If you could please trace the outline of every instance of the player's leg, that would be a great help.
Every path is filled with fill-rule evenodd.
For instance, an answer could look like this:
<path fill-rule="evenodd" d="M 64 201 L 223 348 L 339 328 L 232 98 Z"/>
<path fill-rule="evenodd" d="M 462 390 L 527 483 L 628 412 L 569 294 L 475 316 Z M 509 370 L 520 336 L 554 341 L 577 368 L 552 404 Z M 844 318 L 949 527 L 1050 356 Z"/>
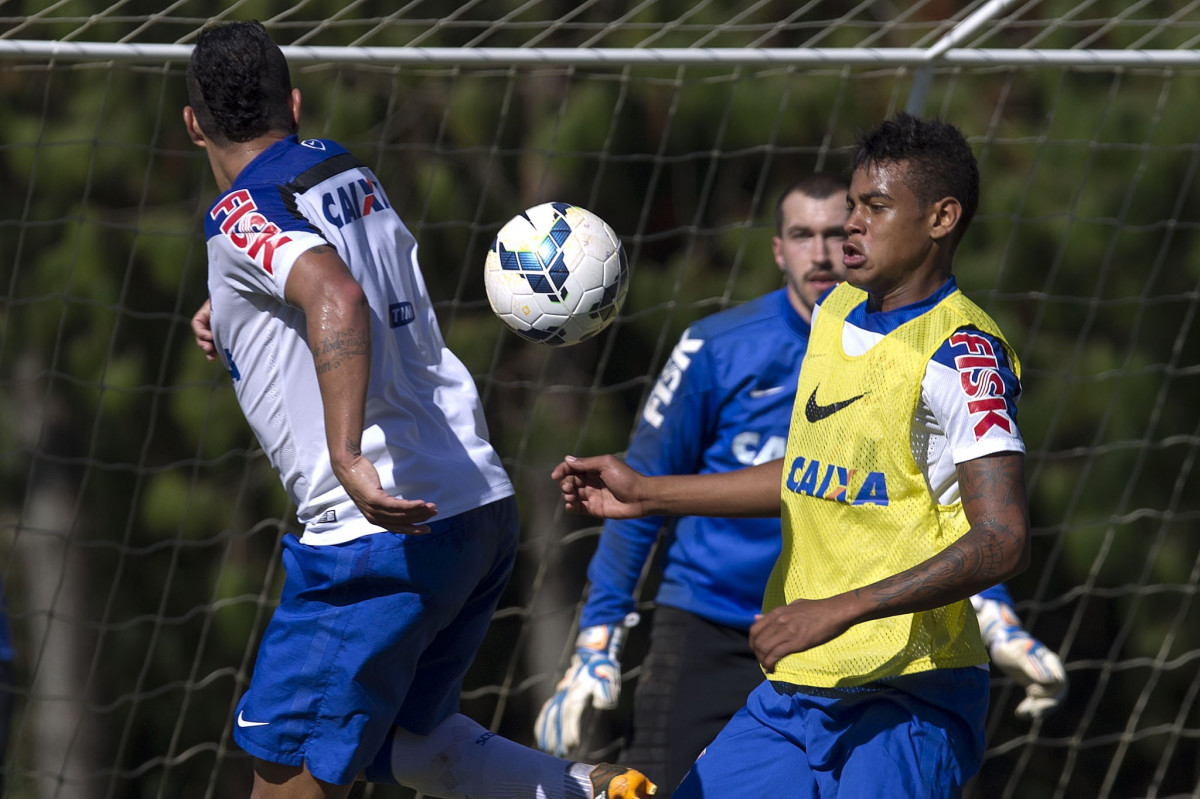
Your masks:
<path fill-rule="evenodd" d="M 392 721 L 412 733 L 427 734 L 443 720 L 458 711 L 463 681 L 484 639 L 515 562 L 519 536 L 519 524 L 515 499 L 509 498 L 447 519 L 439 525 L 431 525 L 437 538 L 415 542 L 411 549 L 409 568 L 414 571 L 421 599 L 436 613 L 439 626 L 428 642 L 424 642 L 412 667 L 410 686 Z"/>
<path fill-rule="evenodd" d="M 984 750 L 984 727 L 988 697 L 988 674 L 977 668 L 937 670 L 888 680 L 886 689 L 858 694 L 826 705 L 826 713 L 818 727 L 820 735 L 809 739 L 809 757 L 815 776 L 825 792 L 835 792 L 839 799 L 874 799 L 884 789 L 894 795 L 951 798 L 961 796 L 965 784 L 979 770 Z"/>
<path fill-rule="evenodd" d="M 251 684 L 237 709 L 236 740 L 250 755 L 281 766 L 306 767 L 316 779 L 335 785 L 349 785 L 375 756 L 408 698 L 423 655 L 454 622 L 464 606 L 473 602 L 481 584 L 493 593 L 487 616 L 509 571 L 516 544 L 515 504 L 511 499 L 495 505 L 513 506 L 502 538 L 492 528 L 473 536 L 456 517 L 432 522 L 429 534 L 414 536 L 379 533 L 333 546 L 306 546 L 289 536 L 284 541 L 287 576 L 281 601 L 264 635 Z M 470 659 L 449 673 L 449 693 L 455 693 Z M 435 712 L 455 701 L 428 691 L 425 696 Z M 479 637 L 466 642 L 473 652 Z"/>
<path fill-rule="evenodd" d="M 255 777 L 251 799 L 344 799 L 350 792 L 352 785 L 337 786 L 317 780 L 304 766 L 286 766 L 255 758 L 254 766 Z"/>
<path fill-rule="evenodd" d="M 806 718 L 798 713 L 791 697 L 777 693 L 770 683 L 764 680 L 749 696 L 745 707 L 739 710 L 699 757 L 673 794 L 674 799 L 726 799 L 730 797 L 788 797 L 792 799 L 805 799 L 819 796 L 814 778 L 808 766 L 804 747 Z"/>
<path fill-rule="evenodd" d="M 455 799 L 591 799 L 633 799 L 651 796 L 655 787 L 637 771 L 619 766 L 574 763 L 521 745 L 488 731 L 476 722 L 460 714 L 453 714 L 426 735 L 416 735 L 397 728 L 393 732 L 390 744 L 367 770 L 367 780 L 375 782 L 394 781 L 417 790 L 424 795 Z M 385 772 L 391 775 L 391 781 L 383 778 Z"/>
<path fill-rule="evenodd" d="M 592 765 L 572 763 L 523 746 L 493 734 L 457 712 L 463 679 L 483 639 L 515 558 L 518 526 L 514 501 L 506 500 L 451 519 L 442 532 L 442 544 L 452 546 L 463 563 L 491 563 L 464 600 L 453 607 L 451 617 L 423 651 L 413 675 L 408 694 L 396 718 L 398 724 L 365 773 L 368 781 L 398 782 L 432 796 L 485 798 L 530 797 L 549 799 L 593 799 L 593 776 L 605 783 L 601 796 L 617 798 L 647 796 L 650 790 L 641 775 L 596 771 Z M 426 562 L 414 561 L 428 580 L 454 582 L 461 574 L 448 574 L 435 556 Z"/>
<path fill-rule="evenodd" d="M 635 695 L 630 743 L 618 761 L 653 776 L 661 786 L 660 795 L 668 797 L 706 745 L 713 740 L 733 715 L 746 704 L 748 694 L 764 680 L 762 671 L 749 647 L 745 631 L 713 623 L 688 612 L 664 605 L 654 610 L 648 653 L 643 661 Z"/>

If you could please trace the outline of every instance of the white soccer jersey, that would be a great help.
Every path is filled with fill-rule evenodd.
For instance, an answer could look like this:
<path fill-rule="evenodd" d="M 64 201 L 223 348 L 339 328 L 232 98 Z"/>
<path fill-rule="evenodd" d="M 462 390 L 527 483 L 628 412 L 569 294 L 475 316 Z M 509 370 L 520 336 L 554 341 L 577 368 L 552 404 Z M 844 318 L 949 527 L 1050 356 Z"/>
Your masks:
<path fill-rule="evenodd" d="M 285 286 L 292 266 L 302 253 L 320 244 L 333 245 L 365 292 L 372 310 L 372 363 L 361 452 L 376 466 L 384 490 L 397 497 L 435 502 L 443 519 L 513 494 L 511 484 L 489 440 L 476 388 L 467 369 L 444 344 L 416 258 L 416 242 L 396 214 L 373 173 L 331 140 L 299 140 L 294 136 L 278 142 L 255 158 L 212 206 L 206 218 L 213 339 L 233 379 L 237 398 L 254 432 L 294 503 L 306 544 L 335 544 L 380 531 L 363 517 L 333 474 L 327 449 L 321 399 L 302 312 L 285 301 Z"/>
<path fill-rule="evenodd" d="M 911 437 L 913 457 L 927 478 L 932 495 L 939 504 L 951 505 L 960 498 L 956 464 L 998 452 L 1025 452 L 1025 446 L 1016 421 L 1016 403 L 1022 388 L 998 340 L 984 333 L 971 329 L 963 330 L 946 341 L 930 361 L 922 381 L 921 397 L 914 415 Z M 925 312 L 957 288 L 952 277 L 938 292 L 923 301 L 891 311 L 865 312 L 865 302 L 850 313 L 843 327 L 842 347 L 850 357 L 864 354 L 890 331 Z M 819 303 L 813 314 L 813 324 L 820 309 Z"/>

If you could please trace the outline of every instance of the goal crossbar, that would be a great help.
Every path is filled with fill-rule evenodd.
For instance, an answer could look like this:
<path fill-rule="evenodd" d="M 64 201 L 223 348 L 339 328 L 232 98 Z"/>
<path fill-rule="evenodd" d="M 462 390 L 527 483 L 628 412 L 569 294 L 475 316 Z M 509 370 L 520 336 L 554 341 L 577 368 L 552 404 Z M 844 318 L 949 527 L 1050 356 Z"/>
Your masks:
<path fill-rule="evenodd" d="M 586 48 L 382 47 L 287 46 L 281 47 L 290 63 L 465 66 L 469 65 L 642 66 L 733 65 L 778 65 L 782 66 L 857 65 L 893 67 L 958 66 L 1155 67 L 1192 67 L 1200 65 L 1200 49 L 1083 49 L 953 48 L 946 50 L 931 48 Z M 181 44 L 133 44 L 0 39 L 0 59 L 174 63 L 187 61 L 194 46 Z"/>

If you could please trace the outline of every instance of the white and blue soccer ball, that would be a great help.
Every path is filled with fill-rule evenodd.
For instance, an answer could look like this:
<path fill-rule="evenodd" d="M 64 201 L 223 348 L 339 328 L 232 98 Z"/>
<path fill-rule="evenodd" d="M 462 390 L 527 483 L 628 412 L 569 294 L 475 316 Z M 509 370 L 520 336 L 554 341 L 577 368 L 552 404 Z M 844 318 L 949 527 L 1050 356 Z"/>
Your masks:
<path fill-rule="evenodd" d="M 587 209 L 565 203 L 555 202 L 537 205 L 514 217 L 500 229 L 487 255 L 484 276 L 485 287 L 493 312 L 511 329 L 525 339 L 552 346 L 572 345 L 598 334 L 615 319 L 627 293 L 630 272 L 621 242 L 609 225 Z"/>

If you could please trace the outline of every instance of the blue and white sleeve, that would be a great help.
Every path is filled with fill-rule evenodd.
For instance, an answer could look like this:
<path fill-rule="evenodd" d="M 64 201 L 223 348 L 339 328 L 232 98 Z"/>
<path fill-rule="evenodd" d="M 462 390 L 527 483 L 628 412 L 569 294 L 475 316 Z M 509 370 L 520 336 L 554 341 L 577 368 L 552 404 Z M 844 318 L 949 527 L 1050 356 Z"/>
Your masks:
<path fill-rule="evenodd" d="M 227 192 L 214 203 L 205 219 L 205 229 L 211 266 L 238 290 L 245 293 L 262 294 L 283 301 L 288 275 L 297 258 L 309 249 L 327 243 L 305 220 L 288 211 L 278 193 L 259 189 L 240 188 Z"/>
<path fill-rule="evenodd" d="M 1017 424 L 1017 402 L 1021 392 L 1020 382 L 1000 341 L 986 333 L 970 328 L 964 328 L 951 335 L 934 356 L 923 382 L 923 395 L 945 438 L 955 464 L 1000 452 L 1025 452 L 1024 442 Z"/>
<path fill-rule="evenodd" d="M 936 353 L 923 382 L 923 391 L 931 410 L 946 438 L 954 464 L 997 452 L 1024 452 L 1024 445 L 1016 420 L 1016 404 L 1021 391 L 1021 385 L 1000 342 L 992 336 L 973 329 L 961 329 L 949 338 Z M 975 599 L 994 600 L 1011 607 L 1013 603 L 1005 584 L 998 584 L 979 593 Z"/>

